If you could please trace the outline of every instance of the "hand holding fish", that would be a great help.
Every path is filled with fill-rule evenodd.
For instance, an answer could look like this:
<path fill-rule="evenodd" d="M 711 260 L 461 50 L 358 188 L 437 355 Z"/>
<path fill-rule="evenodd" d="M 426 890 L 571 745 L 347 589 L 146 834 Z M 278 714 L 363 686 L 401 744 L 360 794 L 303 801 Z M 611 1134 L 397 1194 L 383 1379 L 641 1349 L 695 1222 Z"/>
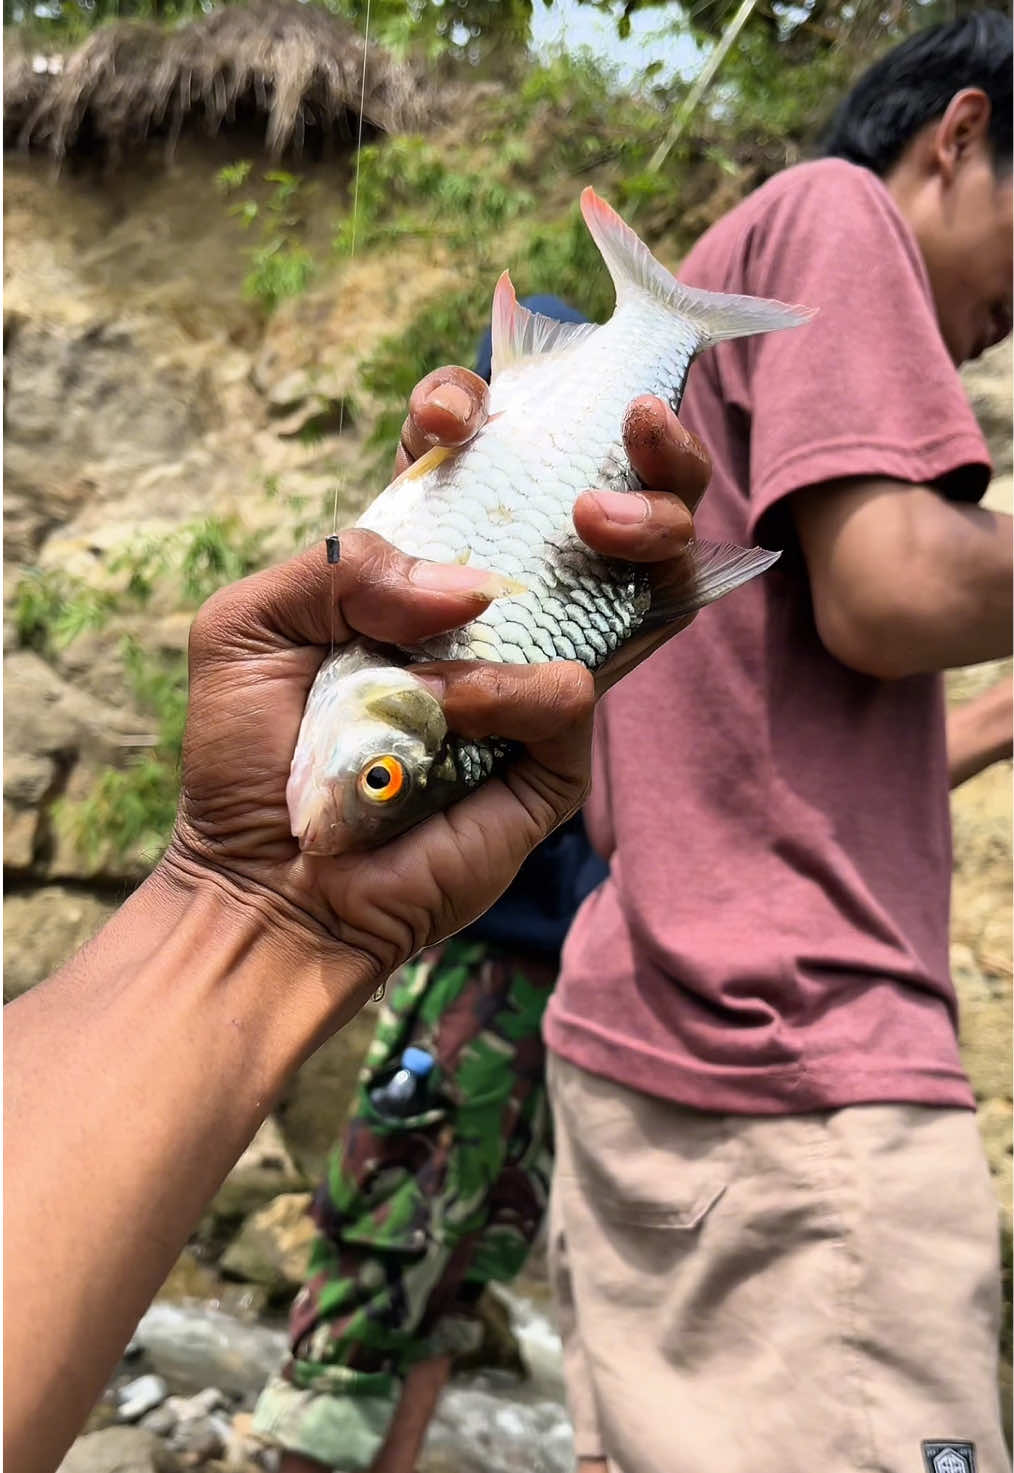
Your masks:
<path fill-rule="evenodd" d="M 593 674 L 599 694 L 702 608 L 771 567 L 778 553 L 691 540 L 684 509 L 644 492 L 656 474 L 669 474 L 676 451 L 694 464 L 694 491 L 707 479 L 707 459 L 675 419 L 692 360 L 715 342 L 801 325 L 813 313 L 784 303 L 696 290 L 677 281 L 610 207 L 589 189 L 581 195 L 582 214 L 616 286 L 616 309 L 607 324 L 560 322 L 519 304 L 506 271 L 496 286 L 491 313 L 491 377 L 488 406 L 477 380 L 461 369 L 443 370 L 416 389 L 402 441 L 401 472 L 357 522 L 410 555 L 485 572 L 490 603 L 463 628 L 409 645 L 357 640 L 324 661 L 311 688 L 292 761 L 287 796 L 292 833 L 304 852 L 331 855 L 377 848 L 472 793 L 513 761 L 511 740 L 501 731 L 479 740 L 454 733 L 417 671 L 424 663 L 468 660 L 532 666 L 559 660 L 578 661 Z M 664 545 L 652 543 L 655 527 L 681 528 L 684 557 L 663 572 Z"/>
<path fill-rule="evenodd" d="M 206 870 L 261 908 L 317 958 L 334 957 L 336 945 L 352 963 L 365 992 L 415 951 L 466 925 L 499 897 L 531 850 L 581 803 L 586 792 L 594 680 L 577 661 L 523 666 L 458 662 L 418 665 L 414 672 L 438 698 L 450 729 L 472 741 L 496 735 L 519 745 L 520 754 L 497 779 L 379 852 L 327 858 L 301 852 L 290 830 L 285 795 L 290 759 L 308 692 L 333 638 L 336 649 L 362 636 L 386 645 L 412 644 L 466 624 L 491 602 L 483 571 L 423 562 L 401 554 L 374 534 L 355 529 L 341 535 L 341 562 L 330 568 L 321 547 L 218 592 L 202 609 L 191 632 L 190 703 L 184 750 L 182 794 L 176 832 L 162 865 L 193 877 Z M 610 521 L 608 496 L 582 495 L 575 519 L 591 548 L 634 561 L 679 563 L 692 529 L 691 513 L 672 493 L 646 492 L 643 522 Z M 699 448 L 690 449 L 667 409 L 640 450 L 642 469 L 666 475 L 668 489 L 696 502 L 708 470 Z"/>
<path fill-rule="evenodd" d="M 657 395 L 641 395 L 629 405 L 623 423 L 623 446 L 632 468 L 645 489 L 636 495 L 588 490 L 576 499 L 572 513 L 575 530 L 586 544 L 613 557 L 655 565 L 647 575 L 658 603 L 679 602 L 678 591 L 686 585 L 693 571 L 685 557 L 674 556 L 674 544 L 692 538 L 692 516 L 708 484 L 712 468 L 708 452 L 697 437 L 684 428 L 671 408 Z M 483 379 L 463 366 L 448 366 L 432 371 L 413 390 L 395 463 L 397 475 L 436 445 L 462 447 L 480 431 L 489 416 L 489 388 Z M 697 610 L 649 629 L 594 673 L 597 697 L 668 638 L 688 626 Z"/>

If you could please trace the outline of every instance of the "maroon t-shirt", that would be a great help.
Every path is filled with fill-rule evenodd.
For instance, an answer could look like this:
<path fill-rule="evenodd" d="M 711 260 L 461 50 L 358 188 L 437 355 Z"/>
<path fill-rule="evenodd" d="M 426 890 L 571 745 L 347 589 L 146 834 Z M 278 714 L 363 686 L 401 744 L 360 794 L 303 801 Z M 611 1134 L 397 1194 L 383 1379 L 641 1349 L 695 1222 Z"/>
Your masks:
<path fill-rule="evenodd" d="M 679 274 L 690 284 L 816 305 L 821 313 L 809 326 L 712 348 L 694 365 L 680 417 L 712 451 L 715 473 L 697 520 L 702 537 L 785 548 L 774 570 L 713 606 L 608 695 L 598 717 L 593 790 L 587 812 L 593 843 L 610 862 L 610 877 L 582 906 L 571 932 L 544 1029 L 550 1049 L 587 1070 L 649 1093 L 715 1112 L 778 1113 L 884 1100 L 970 1107 L 974 1101 L 959 1060 L 948 948 L 951 859 L 943 695 L 937 675 L 881 682 L 844 667 L 823 647 L 815 629 L 806 572 L 784 503 L 795 490 L 845 476 L 886 476 L 973 500 L 990 479 L 987 449 L 938 330 L 922 255 L 884 185 L 870 171 L 827 159 L 793 168 L 769 182 L 702 237 Z"/>

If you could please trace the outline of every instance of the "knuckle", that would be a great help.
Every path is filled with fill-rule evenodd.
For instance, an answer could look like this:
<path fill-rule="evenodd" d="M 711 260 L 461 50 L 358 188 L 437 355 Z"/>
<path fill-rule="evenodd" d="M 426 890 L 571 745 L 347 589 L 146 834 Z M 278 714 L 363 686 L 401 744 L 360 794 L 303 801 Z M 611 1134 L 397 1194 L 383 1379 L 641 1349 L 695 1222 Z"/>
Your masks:
<path fill-rule="evenodd" d="M 191 626 L 188 638 L 188 660 L 192 666 L 207 662 L 214 654 L 221 641 L 221 632 L 226 611 L 228 590 L 220 590 L 210 596 L 199 609 Z"/>

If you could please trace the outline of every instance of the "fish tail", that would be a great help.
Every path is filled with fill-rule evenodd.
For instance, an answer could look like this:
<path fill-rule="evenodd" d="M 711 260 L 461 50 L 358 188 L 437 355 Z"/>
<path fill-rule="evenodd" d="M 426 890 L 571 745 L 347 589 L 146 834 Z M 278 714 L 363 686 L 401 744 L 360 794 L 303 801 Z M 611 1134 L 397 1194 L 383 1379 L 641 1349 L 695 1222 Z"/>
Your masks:
<path fill-rule="evenodd" d="M 696 325 L 701 347 L 724 340 L 800 325 L 814 317 L 815 309 L 759 298 L 704 291 L 681 284 L 655 257 L 621 217 L 589 187 L 581 193 L 582 215 L 612 277 L 619 303 L 636 291 L 653 296 L 668 311 Z"/>

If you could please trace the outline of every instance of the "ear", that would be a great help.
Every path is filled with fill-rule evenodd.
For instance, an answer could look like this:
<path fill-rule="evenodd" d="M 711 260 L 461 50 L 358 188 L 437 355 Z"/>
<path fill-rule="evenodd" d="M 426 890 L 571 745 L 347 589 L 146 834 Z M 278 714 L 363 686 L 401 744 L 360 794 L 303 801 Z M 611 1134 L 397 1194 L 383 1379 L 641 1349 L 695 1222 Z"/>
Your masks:
<path fill-rule="evenodd" d="M 933 145 L 934 160 L 946 183 L 950 183 L 959 169 L 976 150 L 986 144 L 991 112 L 990 100 L 985 92 L 977 88 L 966 88 L 955 94 L 934 130 Z"/>

